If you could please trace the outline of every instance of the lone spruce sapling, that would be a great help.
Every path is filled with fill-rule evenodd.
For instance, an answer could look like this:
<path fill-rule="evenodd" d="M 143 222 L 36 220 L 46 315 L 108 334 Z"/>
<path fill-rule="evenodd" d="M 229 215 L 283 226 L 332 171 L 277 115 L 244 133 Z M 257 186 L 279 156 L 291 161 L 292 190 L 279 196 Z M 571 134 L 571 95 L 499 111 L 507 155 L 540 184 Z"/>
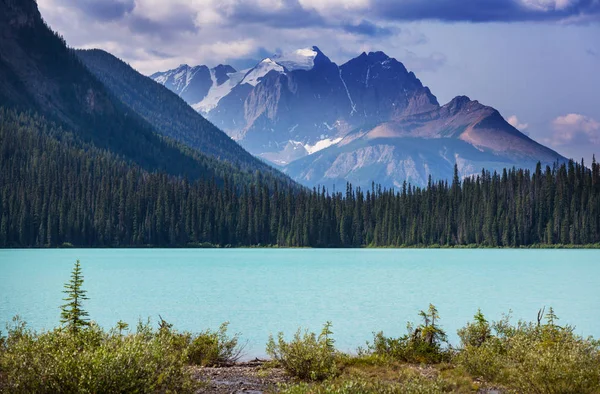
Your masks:
<path fill-rule="evenodd" d="M 63 300 L 67 302 L 67 303 L 61 306 L 61 323 L 65 325 L 67 329 L 73 333 L 77 333 L 82 329 L 89 326 L 88 312 L 82 308 L 82 301 L 89 299 L 86 296 L 86 292 L 82 287 L 84 280 L 79 259 L 77 260 L 71 274 L 71 280 L 65 284 L 63 293 L 67 295 Z"/>
<path fill-rule="evenodd" d="M 419 314 L 423 319 L 423 324 L 419 325 L 413 334 L 414 339 L 419 340 L 423 340 L 428 346 L 435 347 L 439 346 L 443 342 L 447 342 L 447 336 L 445 331 L 435 322 L 440 319 L 439 314 L 436 308 L 433 304 L 430 304 L 427 312 L 420 310 Z M 421 338 L 418 338 L 419 334 Z"/>

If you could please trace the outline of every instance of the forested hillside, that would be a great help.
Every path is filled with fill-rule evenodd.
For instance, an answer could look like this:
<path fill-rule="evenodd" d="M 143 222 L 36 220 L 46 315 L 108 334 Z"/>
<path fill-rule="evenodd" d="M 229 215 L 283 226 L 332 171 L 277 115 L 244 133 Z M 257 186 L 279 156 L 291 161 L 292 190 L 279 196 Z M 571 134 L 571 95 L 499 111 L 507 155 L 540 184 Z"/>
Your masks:
<path fill-rule="evenodd" d="M 434 183 L 423 189 L 406 185 L 397 192 L 376 187 L 366 191 L 349 187 L 343 192 L 328 193 L 324 190 L 301 190 L 275 185 L 271 190 L 265 182 L 244 183 L 223 173 L 223 185 L 205 178 L 194 182 L 164 174 L 149 173 L 138 166 L 130 165 L 104 150 L 81 144 L 74 135 L 47 124 L 42 118 L 4 110 L 0 114 L 0 247 L 52 247 L 68 243 L 78 246 L 185 246 L 206 243 L 222 246 L 276 245 L 321 247 L 443 245 L 518 246 L 537 244 L 587 244 L 600 242 L 600 165 L 593 163 L 592 170 L 573 162 L 553 168 L 539 168 L 534 172 L 511 170 L 500 175 L 484 172 L 477 178 Z"/>
<path fill-rule="evenodd" d="M 25 112 L 33 111 L 58 124 L 73 134 L 79 142 L 110 152 L 117 157 L 151 172 L 157 171 L 177 176 L 184 176 L 190 179 L 219 177 L 218 173 L 226 173 L 237 178 L 273 177 L 273 181 L 290 182 L 286 177 L 274 171 L 265 171 L 261 174 L 254 174 L 258 166 L 241 166 L 232 158 L 237 154 L 236 147 L 245 157 L 250 156 L 222 132 L 212 130 L 212 134 L 221 133 L 223 141 L 228 142 L 232 147 L 222 147 L 231 153 L 227 163 L 207 158 L 202 151 L 182 144 L 167 134 L 159 135 L 155 127 L 121 102 L 89 71 L 72 49 L 68 48 L 64 40 L 44 23 L 34 0 L 0 0 L 0 107 L 16 109 Z M 60 133 L 55 133 L 55 138 L 61 138 Z M 196 130 L 199 135 L 204 130 Z"/>
<path fill-rule="evenodd" d="M 210 156 L 233 163 L 246 170 L 258 170 L 275 174 L 284 179 L 283 175 L 247 152 L 234 141 L 189 106 L 185 101 L 165 87 L 138 72 L 119 59 L 104 51 L 96 50 L 79 50 L 75 52 L 92 73 L 124 104 L 141 116 L 161 134 L 166 136 Z"/>

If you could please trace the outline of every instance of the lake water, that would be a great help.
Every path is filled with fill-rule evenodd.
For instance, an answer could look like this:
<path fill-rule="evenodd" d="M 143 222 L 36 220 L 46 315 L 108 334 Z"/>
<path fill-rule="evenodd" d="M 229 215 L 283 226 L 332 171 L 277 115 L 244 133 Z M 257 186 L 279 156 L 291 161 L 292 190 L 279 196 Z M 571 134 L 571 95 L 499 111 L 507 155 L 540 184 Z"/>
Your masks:
<path fill-rule="evenodd" d="M 535 320 L 538 309 L 544 306 L 553 306 L 562 324 L 575 324 L 577 333 L 600 337 L 600 250 L 506 250 L 330 249 L 62 249 L 52 250 L 0 250 L 0 321 L 1 327 L 18 313 L 34 329 L 50 329 L 59 323 L 59 307 L 62 303 L 62 286 L 69 278 L 74 261 L 80 258 L 89 298 L 85 305 L 92 319 L 105 327 L 111 327 L 120 319 L 133 325 L 141 318 L 151 317 L 156 323 L 159 314 L 178 329 L 195 331 L 218 327 L 221 322 L 229 321 L 231 330 L 248 342 L 246 357 L 262 356 L 269 333 L 285 332 L 288 338 L 299 326 L 318 331 L 327 319 L 333 322 L 334 338 L 339 349 L 352 352 L 372 337 L 372 332 L 382 330 L 388 335 L 398 336 L 404 333 L 407 321 L 417 321 L 417 312 L 432 303 L 439 309 L 442 326 L 447 330 L 451 342 L 457 344 L 456 330 L 470 320 L 479 306 L 489 320 L 496 320 L 512 309 L 514 318 Z"/>

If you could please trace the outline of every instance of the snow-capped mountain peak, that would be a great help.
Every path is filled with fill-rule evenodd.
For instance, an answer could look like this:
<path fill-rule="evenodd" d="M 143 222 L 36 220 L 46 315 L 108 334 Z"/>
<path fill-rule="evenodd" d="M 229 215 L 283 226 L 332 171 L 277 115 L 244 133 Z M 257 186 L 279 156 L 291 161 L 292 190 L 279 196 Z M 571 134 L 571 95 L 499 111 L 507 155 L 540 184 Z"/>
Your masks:
<path fill-rule="evenodd" d="M 478 168 L 499 169 L 516 164 L 527 167 L 538 162 L 551 163 L 561 156 L 528 139 L 507 123 L 497 111 L 464 97 L 458 97 L 442 107 L 426 86 L 399 61 L 383 52 L 366 52 L 340 65 L 333 62 L 316 47 L 307 47 L 277 54 L 263 59 L 247 71 L 238 72 L 226 64 L 210 69 L 205 66 L 182 66 L 164 73 L 157 73 L 151 77 L 176 92 L 209 120 L 250 152 L 276 165 L 285 166 L 285 171 L 294 179 L 310 186 L 352 183 L 367 187 L 374 181 L 391 187 L 407 180 L 415 184 L 425 184 L 430 176 L 441 179 L 451 176 L 456 162 L 462 175 L 472 175 Z"/>
<path fill-rule="evenodd" d="M 157 72 L 149 77 L 175 92 L 190 103 L 195 103 L 201 100 L 206 94 L 209 88 L 208 84 L 211 82 L 209 67 L 205 66 L 197 66 L 191 67 L 186 64 L 180 64 L 177 68 L 162 72 Z"/>
<path fill-rule="evenodd" d="M 246 83 L 250 85 L 255 86 L 260 82 L 259 79 L 263 77 L 271 71 L 274 70 L 281 73 L 285 72 L 283 66 L 279 64 L 270 58 L 265 58 L 245 75 L 240 84 Z"/>

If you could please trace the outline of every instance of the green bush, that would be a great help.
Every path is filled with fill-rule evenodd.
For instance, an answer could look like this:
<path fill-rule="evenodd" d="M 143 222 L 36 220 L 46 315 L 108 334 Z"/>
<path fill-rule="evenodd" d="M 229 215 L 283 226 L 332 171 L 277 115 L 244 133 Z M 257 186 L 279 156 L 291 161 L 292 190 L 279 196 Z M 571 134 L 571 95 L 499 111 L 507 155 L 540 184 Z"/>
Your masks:
<path fill-rule="evenodd" d="M 465 327 L 458 330 L 458 335 L 463 346 L 470 346 L 479 347 L 491 337 L 491 328 L 489 322 L 485 318 L 480 309 L 479 309 L 474 316 L 474 321 L 468 323 Z"/>
<path fill-rule="evenodd" d="M 590 338 L 586 339 L 574 334 L 573 327 L 567 326 L 562 327 L 556 324 L 557 317 L 551 309 L 546 316 L 547 323 L 541 324 L 541 313 L 537 323 L 519 321 L 516 325 L 511 325 L 509 315 L 492 325 L 495 335 L 491 335 L 480 344 L 468 340 L 469 335 L 461 335 L 462 348 L 456 362 L 464 367 L 467 371 L 488 381 L 497 383 L 519 392 L 536 393 L 555 393 L 572 394 L 600 393 L 600 343 Z M 463 334 L 472 329 L 476 322 L 459 332 Z"/>
<path fill-rule="evenodd" d="M 267 344 L 266 353 L 284 368 L 285 371 L 291 375 L 300 379 L 310 381 L 321 381 L 335 376 L 339 373 L 336 363 L 336 352 L 334 346 L 334 341 L 331 337 L 332 333 L 331 328 L 331 323 L 327 322 L 318 336 L 314 333 L 306 331 L 303 334 L 300 329 L 295 333 L 294 338 L 289 342 L 285 342 L 283 332 L 278 333 L 277 342 L 271 335 Z"/>
<path fill-rule="evenodd" d="M 1 389 L 13 393 L 89 393 L 112 392 L 176 392 L 180 393 L 193 392 L 193 385 L 191 377 L 186 370 L 186 354 L 174 343 L 175 336 L 162 332 L 154 332 L 148 325 L 140 324 L 137 332 L 127 335 L 119 335 L 116 329 L 106 332 L 93 323 L 77 332 L 61 328 L 46 332 L 37 333 L 27 328 L 24 322 L 15 319 L 0 353 Z"/>
<path fill-rule="evenodd" d="M 353 377 L 348 379 L 339 379 L 318 384 L 310 384 L 304 383 L 293 385 L 283 388 L 280 394 L 436 394 L 444 392 L 437 381 L 424 378 L 418 378 L 407 380 L 403 382 L 387 382 Z"/>
<path fill-rule="evenodd" d="M 217 331 L 206 330 L 197 334 L 186 332 L 180 333 L 173 329 L 173 325 L 165 321 L 159 314 L 159 333 L 170 336 L 174 346 L 186 355 L 186 359 L 189 364 L 203 366 L 217 366 L 230 365 L 236 362 L 242 356 L 244 347 L 239 345 L 239 335 L 237 334 L 231 337 L 227 335 L 228 322 L 223 323 Z"/>
<path fill-rule="evenodd" d="M 190 363 L 203 366 L 214 366 L 232 364 L 239 360 L 243 353 L 244 346 L 239 346 L 239 335 L 237 334 L 232 337 L 227 336 L 228 322 L 222 324 L 217 331 L 207 330 L 194 336 L 190 336 L 188 351 L 188 359 Z"/>
<path fill-rule="evenodd" d="M 71 279 L 65 286 L 66 304 L 61 307 L 61 317 L 62 327 L 48 332 L 37 333 L 28 329 L 17 316 L 13 321 L 13 325 L 8 327 L 8 337 L 0 336 L 0 391 L 19 393 L 58 393 L 143 392 L 180 393 L 193 392 L 194 386 L 187 364 L 220 365 L 237 361 L 243 348 L 238 345 L 238 336 L 228 337 L 227 332 L 228 323 L 224 323 L 217 331 L 204 331 L 199 334 L 179 333 L 160 316 L 158 331 L 153 330 L 148 319 L 147 323 L 139 322 L 135 333 L 123 335 L 130 329 L 127 323 L 119 321 L 116 327 L 107 332 L 87 319 L 88 313 L 83 309 L 82 301 L 87 300 L 86 293 L 82 286 L 84 282 L 80 263 L 77 261 L 72 272 Z"/>
<path fill-rule="evenodd" d="M 374 333 L 373 343 L 367 343 L 367 349 L 359 349 L 359 353 L 366 354 L 372 354 L 390 358 L 398 361 L 416 363 L 437 363 L 448 360 L 450 356 L 449 350 L 441 346 L 446 343 L 446 334 L 437 323 L 439 317 L 436 307 L 430 304 L 427 312 L 423 311 L 419 313 L 423 320 L 422 324 L 415 327 L 410 323 L 407 324 L 407 334 L 398 338 L 386 337 L 382 332 Z"/>

